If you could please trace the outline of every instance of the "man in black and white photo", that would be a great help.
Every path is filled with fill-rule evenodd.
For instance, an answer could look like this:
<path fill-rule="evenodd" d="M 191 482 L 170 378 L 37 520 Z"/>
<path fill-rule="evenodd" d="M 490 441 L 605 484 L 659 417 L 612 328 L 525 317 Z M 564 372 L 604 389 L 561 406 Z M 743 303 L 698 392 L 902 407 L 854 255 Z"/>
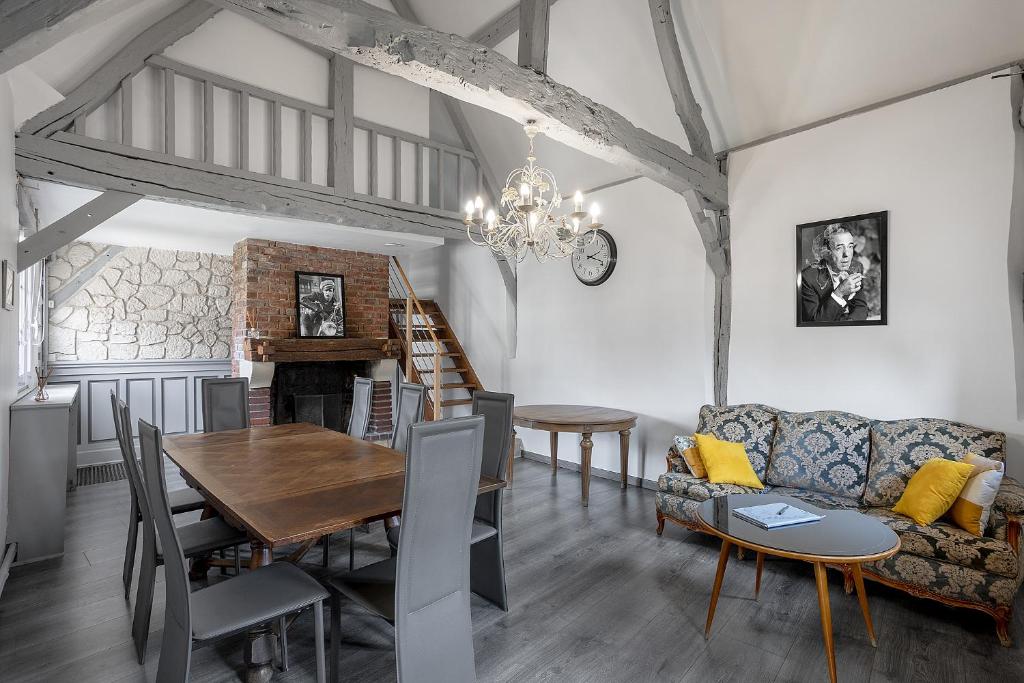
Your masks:
<path fill-rule="evenodd" d="M 333 278 L 322 278 L 319 284 L 319 288 L 300 297 L 300 310 L 301 330 L 303 336 L 344 336 L 344 331 L 342 325 L 342 302 L 337 290 L 337 284 Z"/>
<path fill-rule="evenodd" d="M 820 257 L 817 263 L 810 265 L 801 272 L 801 310 L 803 322 L 862 321 L 867 320 L 869 308 L 863 291 L 864 279 L 862 264 L 854 258 L 856 242 L 851 230 L 842 223 L 832 223 L 826 227 L 820 238 Z"/>

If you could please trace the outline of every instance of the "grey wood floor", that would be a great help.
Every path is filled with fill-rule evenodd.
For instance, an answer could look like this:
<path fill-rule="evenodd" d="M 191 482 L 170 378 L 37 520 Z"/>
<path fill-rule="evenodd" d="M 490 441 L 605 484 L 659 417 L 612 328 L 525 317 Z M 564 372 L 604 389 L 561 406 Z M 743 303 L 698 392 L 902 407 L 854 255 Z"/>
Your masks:
<path fill-rule="evenodd" d="M 594 479 L 589 509 L 579 506 L 579 474 L 562 470 L 554 480 L 545 465 L 519 460 L 515 485 L 505 496 L 507 580 L 512 609 L 506 614 L 474 596 L 473 615 L 477 668 L 480 681 L 699 681 L 778 682 L 827 680 L 811 566 L 783 560 L 767 562 L 760 602 L 753 601 L 753 561 L 730 562 L 710 642 L 703 641 L 703 625 L 717 557 L 717 543 L 669 524 L 663 537 L 656 537 L 653 494 L 633 487 L 622 493 L 616 483 Z M 154 681 L 163 617 L 163 590 L 158 585 L 146 666 L 137 665 L 130 639 L 131 605 L 123 599 L 120 578 L 128 500 L 125 481 L 82 487 L 70 495 L 65 557 L 14 569 L 0 602 L 0 681 Z M 830 577 L 839 676 L 842 681 L 925 681 L 929 683 L 1024 680 L 1022 647 L 1000 648 L 989 618 L 913 598 L 868 582 L 879 647 L 870 647 L 855 597 L 844 595 L 838 574 Z M 395 680 L 391 627 L 350 604 L 344 606 L 342 665 L 348 681 Z M 234 638 L 200 649 L 193 656 L 192 681 L 233 681 L 242 668 L 241 639 Z M 280 681 L 312 681 L 312 619 L 307 613 L 290 629 L 291 670 L 276 677 Z M 357 533 L 357 563 L 368 563 L 388 555 L 379 524 L 368 534 Z M 347 536 L 334 540 L 332 556 L 338 569 L 347 564 Z M 1014 634 L 1024 639 L 1024 620 L 1018 610 Z M 306 556 L 312 568 L 321 558 L 316 549 Z"/>

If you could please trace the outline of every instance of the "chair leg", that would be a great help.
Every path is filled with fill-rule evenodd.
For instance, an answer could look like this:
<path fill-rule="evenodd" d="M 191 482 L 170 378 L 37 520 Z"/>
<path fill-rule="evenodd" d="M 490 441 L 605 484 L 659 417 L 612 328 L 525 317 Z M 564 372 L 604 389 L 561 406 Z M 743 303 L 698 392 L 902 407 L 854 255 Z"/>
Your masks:
<path fill-rule="evenodd" d="M 330 559 L 329 555 L 330 551 L 330 535 L 326 535 L 322 537 L 321 542 L 323 547 L 322 554 L 322 567 L 326 569 L 330 564 Z M 350 540 L 352 537 L 352 533 L 350 530 Z"/>
<path fill-rule="evenodd" d="M 326 683 L 324 632 L 323 602 L 319 601 L 313 604 L 315 627 L 316 667 L 316 679 L 317 683 Z"/>
<path fill-rule="evenodd" d="M 131 505 L 131 518 L 129 520 L 122 579 L 123 578 L 125 600 L 128 600 L 130 595 L 130 589 L 133 577 L 135 559 L 139 525 L 139 514 L 136 504 Z"/>
<path fill-rule="evenodd" d="M 507 612 L 508 608 L 501 536 L 500 534 L 471 545 L 471 590 L 480 596 Z"/>
<path fill-rule="evenodd" d="M 234 550 L 234 569 L 236 577 L 240 575 L 241 567 L 240 546 L 235 546 L 233 550 Z"/>
<path fill-rule="evenodd" d="M 223 560 L 226 559 L 226 553 L 225 549 L 221 549 L 218 553 L 219 559 Z M 226 567 L 222 565 L 219 569 L 220 576 L 226 575 L 227 571 Z"/>
<path fill-rule="evenodd" d="M 139 663 L 144 665 L 151 617 L 156 567 L 155 549 L 150 550 L 144 546 L 142 562 L 140 569 L 135 609 L 132 625 L 132 634 L 135 645 Z"/>
<path fill-rule="evenodd" d="M 354 529 L 350 529 L 349 536 L 349 571 L 354 570 L 355 552 L 355 533 Z"/>
<path fill-rule="evenodd" d="M 277 629 L 278 640 L 280 651 L 280 656 L 279 669 L 283 672 L 288 670 L 289 664 L 287 634 L 287 616 L 283 616 L 278 619 Z"/>
<path fill-rule="evenodd" d="M 341 627 L 340 612 L 340 596 L 337 594 L 331 594 L 331 603 L 330 652 L 329 656 L 330 662 L 330 677 L 331 683 L 340 683 L 340 665 L 339 661 L 340 651 L 340 631 Z"/>

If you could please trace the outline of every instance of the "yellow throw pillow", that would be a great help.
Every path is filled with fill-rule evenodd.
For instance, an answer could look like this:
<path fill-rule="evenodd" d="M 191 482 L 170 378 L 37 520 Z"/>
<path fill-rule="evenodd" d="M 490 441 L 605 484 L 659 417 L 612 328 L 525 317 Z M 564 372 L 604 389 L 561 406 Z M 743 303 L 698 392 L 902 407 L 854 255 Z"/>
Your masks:
<path fill-rule="evenodd" d="M 972 464 L 939 458 L 934 458 L 925 462 L 910 479 L 902 495 L 892 510 L 911 518 L 919 525 L 928 526 L 948 511 L 964 487 L 974 468 Z"/>
<path fill-rule="evenodd" d="M 700 458 L 707 472 L 709 482 L 718 484 L 729 483 L 762 490 L 764 486 L 755 473 L 747 457 L 743 443 L 724 442 L 710 435 L 695 434 Z"/>
<path fill-rule="evenodd" d="M 975 467 L 949 512 L 950 516 L 959 527 L 977 536 L 983 536 L 988 525 L 991 511 L 1003 477 L 1003 465 L 998 461 L 970 453 L 962 461 Z"/>

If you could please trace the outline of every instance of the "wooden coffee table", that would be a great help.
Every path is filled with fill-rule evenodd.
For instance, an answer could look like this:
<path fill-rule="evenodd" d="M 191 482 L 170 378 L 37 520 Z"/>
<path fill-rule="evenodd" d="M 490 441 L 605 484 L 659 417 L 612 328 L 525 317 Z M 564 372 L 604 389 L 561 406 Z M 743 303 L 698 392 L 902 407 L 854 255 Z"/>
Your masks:
<path fill-rule="evenodd" d="M 765 554 L 811 562 L 814 568 L 823 635 L 826 651 L 830 680 L 835 683 L 837 678 L 826 570 L 827 565 L 846 567 L 852 572 L 860 605 L 872 645 L 876 642 L 862 575 L 861 564 L 887 558 L 899 551 L 900 539 L 893 531 L 877 520 L 853 510 L 824 510 L 791 497 L 767 494 L 737 494 L 707 500 L 697 508 L 698 519 L 705 531 L 723 539 L 706 622 L 705 638 L 709 637 L 713 619 L 730 551 L 734 545 L 757 553 L 755 597 L 759 591 Z M 771 530 L 763 529 L 733 515 L 732 510 L 736 508 L 779 502 L 825 516 L 819 521 Z"/>
<path fill-rule="evenodd" d="M 581 434 L 581 481 L 583 506 L 588 506 L 593 433 L 618 431 L 620 436 L 620 454 L 621 488 L 627 488 L 628 451 L 630 432 L 635 426 L 638 418 L 636 414 L 622 410 L 594 406 L 556 405 L 528 405 L 515 407 L 513 420 L 514 426 L 551 432 L 550 443 L 552 474 L 557 474 L 557 434 L 564 432 Z M 509 479 L 512 480 L 512 459 L 510 459 Z M 513 430 L 513 444 L 515 437 L 515 430 Z"/>

